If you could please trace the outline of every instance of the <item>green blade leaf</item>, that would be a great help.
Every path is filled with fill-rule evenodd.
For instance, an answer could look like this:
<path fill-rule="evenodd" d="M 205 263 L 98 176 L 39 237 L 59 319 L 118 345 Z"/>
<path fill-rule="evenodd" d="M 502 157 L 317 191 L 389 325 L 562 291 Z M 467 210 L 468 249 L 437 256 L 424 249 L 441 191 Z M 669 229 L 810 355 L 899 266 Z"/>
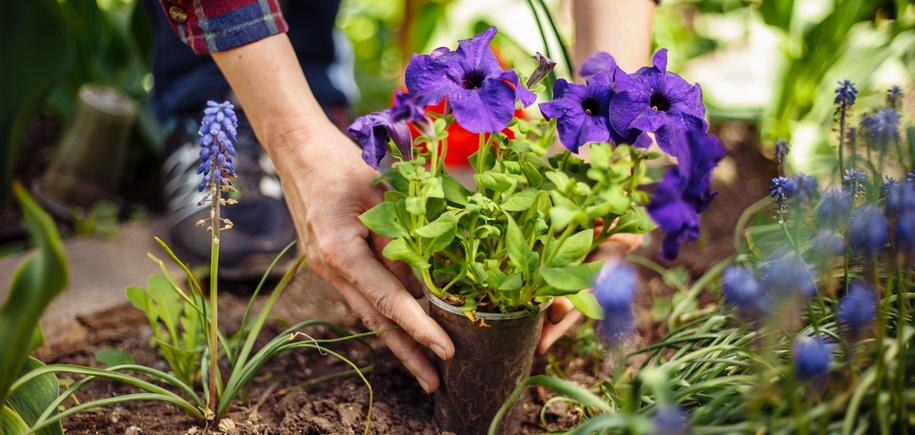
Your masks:
<path fill-rule="evenodd" d="M 478 185 L 479 187 L 493 190 L 499 192 L 503 192 L 507 191 L 516 185 L 516 182 L 508 175 L 496 172 L 485 172 L 483 173 L 474 175 L 474 180 Z"/>
<path fill-rule="evenodd" d="M 120 365 L 136 365 L 135 361 L 129 353 L 116 349 L 111 348 L 98 351 L 94 355 L 96 359 L 107 367 L 112 367 Z"/>
<path fill-rule="evenodd" d="M 422 237 L 429 238 L 435 238 L 455 229 L 458 223 L 457 217 L 451 213 L 444 213 L 434 221 L 415 230 L 416 234 Z"/>
<path fill-rule="evenodd" d="M 46 373 L 25 384 L 8 397 L 7 402 L 10 407 L 22 420 L 29 427 L 33 426 L 41 415 L 59 395 L 59 384 L 55 375 L 51 373 Z M 20 370 L 20 377 L 33 370 L 46 366 L 35 358 L 29 357 Z M 34 433 L 41 435 L 62 435 L 63 431 L 59 421 Z M 55 410 L 52 415 L 56 414 Z"/>
<path fill-rule="evenodd" d="M 532 188 L 529 188 L 515 193 L 510 196 L 501 204 L 501 208 L 506 211 L 518 211 L 518 212 L 527 210 L 531 208 L 535 199 L 540 191 Z"/>

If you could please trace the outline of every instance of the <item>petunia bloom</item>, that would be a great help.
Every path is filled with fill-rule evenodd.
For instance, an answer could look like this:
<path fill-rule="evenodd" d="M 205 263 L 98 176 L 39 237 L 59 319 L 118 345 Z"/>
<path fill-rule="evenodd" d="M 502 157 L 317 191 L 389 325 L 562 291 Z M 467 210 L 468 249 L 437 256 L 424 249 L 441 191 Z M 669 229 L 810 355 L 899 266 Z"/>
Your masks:
<path fill-rule="evenodd" d="M 667 170 L 655 191 L 647 207 L 650 216 L 666 234 L 660 257 L 671 261 L 678 255 L 680 246 L 684 241 L 691 242 L 699 238 L 699 215 L 717 194 L 710 191 L 711 179 L 711 171 L 725 155 L 724 147 L 718 139 L 701 131 L 695 130 L 678 134 L 672 144 L 677 151 L 678 161 L 677 166 Z"/>
<path fill-rule="evenodd" d="M 376 112 L 357 118 L 348 128 L 348 132 L 363 146 L 362 159 L 374 169 L 379 169 L 379 164 L 386 153 L 388 141 L 392 139 L 405 160 L 412 160 L 412 140 L 406 120 L 394 121 L 391 116 L 391 108 L 382 112 Z"/>
<path fill-rule="evenodd" d="M 513 117 L 516 98 L 526 107 L 536 101 L 536 96 L 520 84 L 518 74 L 512 70 L 504 70 L 488 45 L 497 32 L 496 27 L 491 27 L 483 32 L 469 39 L 459 41 L 459 47 L 454 52 L 442 47 L 427 55 L 414 55 L 405 69 L 405 81 L 409 92 L 424 95 L 424 105 L 437 104 L 446 96 L 453 111 L 456 122 L 469 131 L 476 133 L 495 133 L 505 128 Z"/>
<path fill-rule="evenodd" d="M 611 88 L 610 79 L 606 73 L 600 73 L 588 78 L 587 85 L 574 84 L 559 78 L 554 85 L 553 100 L 539 105 L 541 112 L 546 119 L 557 119 L 557 128 L 559 139 L 563 146 L 572 152 L 577 153 L 579 148 L 583 145 L 594 142 L 605 142 L 611 139 L 611 129 L 609 125 L 609 116 L 610 101 L 614 94 Z"/>
<path fill-rule="evenodd" d="M 234 111 L 234 105 L 228 102 L 220 103 L 208 100 L 199 132 L 202 137 L 199 141 L 200 150 L 199 155 L 201 162 L 196 173 L 204 175 L 198 187 L 198 191 L 202 192 L 207 186 L 226 186 L 230 185 L 229 177 L 235 177 L 235 171 L 231 156 L 238 157 L 237 152 L 232 144 L 237 141 L 237 125 L 238 119 Z"/>
<path fill-rule="evenodd" d="M 691 85 L 678 75 L 667 71 L 667 49 L 661 49 L 655 53 L 652 59 L 652 67 L 644 67 L 631 75 L 619 74 L 614 78 L 618 91 L 611 102 L 610 115 L 611 126 L 624 137 L 631 137 L 634 132 L 655 133 L 658 145 L 667 153 L 676 156 L 679 150 L 673 145 L 674 137 L 680 132 L 695 130 L 705 131 L 709 126 L 704 119 L 705 108 L 702 102 L 702 93 L 699 84 Z"/>

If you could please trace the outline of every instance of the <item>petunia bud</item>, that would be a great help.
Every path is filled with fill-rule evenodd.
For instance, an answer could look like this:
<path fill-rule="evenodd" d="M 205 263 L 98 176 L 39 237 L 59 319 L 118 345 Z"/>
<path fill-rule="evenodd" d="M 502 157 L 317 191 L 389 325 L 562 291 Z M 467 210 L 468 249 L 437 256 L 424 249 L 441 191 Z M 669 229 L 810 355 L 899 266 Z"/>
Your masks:
<path fill-rule="evenodd" d="M 556 65 L 556 63 L 539 52 L 536 52 L 533 57 L 538 63 L 538 65 L 527 80 L 526 85 L 529 89 L 538 84 L 538 83 L 549 74 L 550 74 Z"/>

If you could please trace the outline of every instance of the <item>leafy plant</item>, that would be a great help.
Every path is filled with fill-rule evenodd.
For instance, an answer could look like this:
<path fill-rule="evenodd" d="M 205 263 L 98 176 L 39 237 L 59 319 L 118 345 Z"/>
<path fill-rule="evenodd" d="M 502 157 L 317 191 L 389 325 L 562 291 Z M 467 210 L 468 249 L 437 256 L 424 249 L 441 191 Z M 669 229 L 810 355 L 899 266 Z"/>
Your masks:
<path fill-rule="evenodd" d="M 10 435 L 28 432 L 36 424 L 39 413 L 56 397 L 58 389 L 57 380 L 53 374 L 32 375 L 45 365 L 28 355 L 43 343 L 44 337 L 39 324 L 39 319 L 51 300 L 65 290 L 69 274 L 62 243 L 52 220 L 19 184 L 13 184 L 13 191 L 23 210 L 25 226 L 34 239 L 37 246 L 36 252 L 28 256 L 17 268 L 10 283 L 7 299 L 0 309 L 0 336 L 4 337 L 4 348 L 0 356 L 0 403 L 2 410 L 0 417 L 0 433 Z M 46 427 L 40 434 L 63 434 L 60 424 Z M 35 380 L 27 384 L 27 379 Z"/>
<path fill-rule="evenodd" d="M 681 242 L 698 238 L 698 214 L 713 197 L 708 191 L 709 172 L 724 155 L 720 141 L 706 134 L 701 90 L 666 69 L 666 50 L 657 51 L 651 65 L 631 75 L 622 72 L 608 53 L 598 53 L 584 62 L 583 74 L 590 76 L 588 85 L 573 84 L 563 79 L 556 81 L 553 100 L 539 105 L 543 118 L 529 121 L 516 115 L 517 105 L 530 106 L 537 97 L 528 89 L 549 73 L 555 63 L 543 57 L 528 83 L 522 83 L 515 71 L 502 69 L 488 45 L 497 32 L 493 26 L 472 38 L 460 41 L 458 50 L 438 49 L 431 55 L 416 55 L 405 70 L 408 93 L 398 93 L 393 108 L 356 119 L 349 131 L 363 144 L 363 158 L 375 169 L 389 151 L 398 160 L 380 178 L 392 187 L 383 202 L 360 217 L 372 232 L 393 239 L 382 252 L 388 259 L 404 261 L 416 269 L 431 293 L 463 309 L 471 319 L 477 310 L 509 312 L 530 308 L 533 302 L 556 296 L 567 296 L 580 311 L 595 318 L 601 315 L 593 295 L 580 291 L 590 286 L 600 265 L 584 262 L 600 244 L 616 234 L 638 234 L 653 230 L 652 217 L 667 231 L 663 256 L 676 257 Z M 469 190 L 449 174 L 444 162 L 448 151 L 448 126 L 459 125 L 479 138 L 478 151 L 469 158 L 476 190 Z M 655 198 L 639 190 L 651 180 L 646 163 L 662 154 L 648 151 L 649 132 L 655 133 L 662 151 L 679 156 L 684 163 L 667 174 Z M 582 146 L 590 146 L 590 164 L 575 155 Z M 557 138 L 566 149 L 545 159 Z M 442 115 L 430 110 L 446 98 L 448 108 Z M 406 124 L 412 123 L 419 133 L 414 141 Z M 656 80 L 664 83 L 658 86 L 646 85 Z"/>
<path fill-rule="evenodd" d="M 911 399 L 915 386 L 911 370 L 915 359 L 915 329 L 913 321 L 915 238 L 915 178 L 909 158 L 913 138 L 900 135 L 901 120 L 895 118 L 902 96 L 896 87 L 887 92 L 885 106 L 861 116 L 864 133 L 842 137 L 857 140 L 857 147 L 842 146 L 846 170 L 824 179 L 827 187 L 822 190 L 814 178 L 801 174 L 791 175 L 783 164 L 770 189 L 771 196 L 746 210 L 734 232 L 739 254 L 710 270 L 691 286 L 680 290 L 686 297 L 674 306 L 668 324 L 669 334 L 662 340 L 625 356 L 614 352 L 618 368 L 613 378 L 586 389 L 556 378 L 534 377 L 525 383 L 550 388 L 580 407 L 585 418 L 570 433 L 578 434 L 625 430 L 635 433 L 809 433 L 907 433 L 914 424 Z M 850 81 L 840 82 L 835 101 L 840 124 L 855 124 L 846 117 L 858 94 Z M 699 292 L 719 292 L 721 303 L 697 312 L 687 307 L 697 304 Z M 775 217 L 774 222 L 743 227 L 755 213 Z M 784 163 L 790 144 L 781 140 L 776 147 L 776 162 Z M 900 181 L 885 173 L 908 175 Z M 866 119 L 880 115 L 880 122 Z"/>

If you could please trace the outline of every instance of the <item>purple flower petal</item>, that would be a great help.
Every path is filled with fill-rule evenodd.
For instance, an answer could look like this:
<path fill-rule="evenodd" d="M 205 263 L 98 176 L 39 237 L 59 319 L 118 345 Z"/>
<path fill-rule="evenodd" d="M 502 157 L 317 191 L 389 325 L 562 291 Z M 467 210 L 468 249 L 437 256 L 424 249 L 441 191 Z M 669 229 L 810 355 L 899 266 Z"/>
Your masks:
<path fill-rule="evenodd" d="M 391 119 L 390 111 L 383 111 L 369 114 L 358 118 L 348 127 L 348 131 L 363 147 L 362 159 L 374 169 L 378 169 L 381 161 L 386 153 L 388 140 L 393 140 L 398 149 L 405 160 L 412 160 L 412 140 L 406 121 L 400 121 L 396 122 Z"/>

